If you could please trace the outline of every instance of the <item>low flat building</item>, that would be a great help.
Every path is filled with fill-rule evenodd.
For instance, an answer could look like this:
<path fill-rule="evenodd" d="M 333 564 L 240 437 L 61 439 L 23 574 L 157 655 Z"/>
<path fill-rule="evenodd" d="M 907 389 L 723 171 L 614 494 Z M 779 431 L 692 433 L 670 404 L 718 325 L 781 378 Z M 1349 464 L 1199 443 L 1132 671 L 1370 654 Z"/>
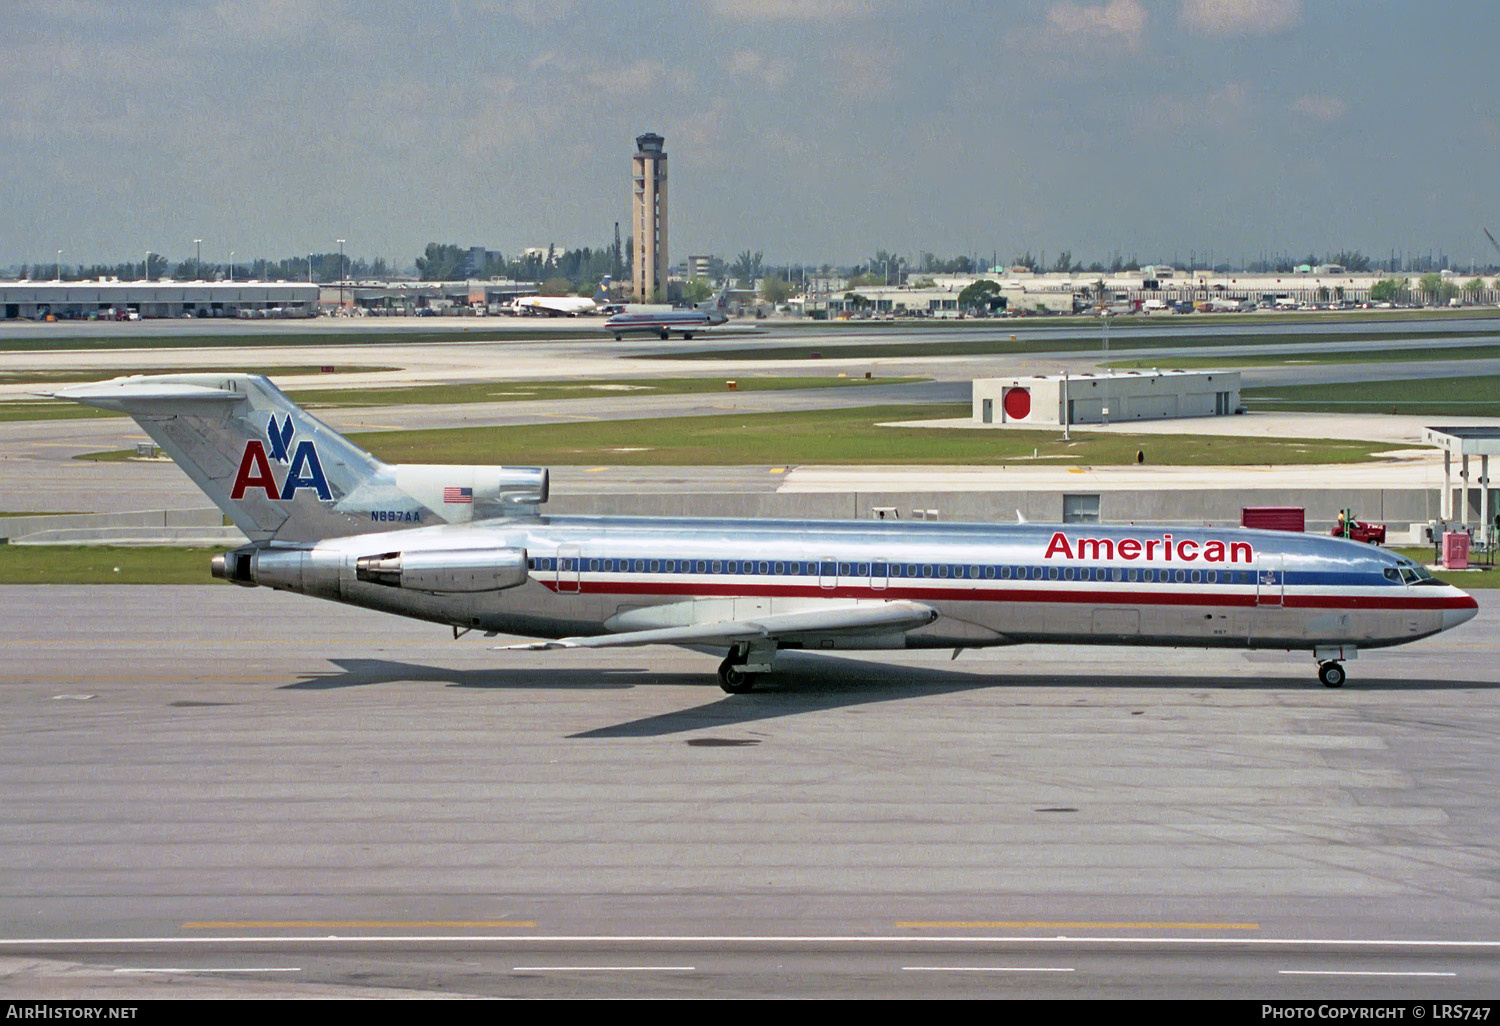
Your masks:
<path fill-rule="evenodd" d="M 318 311 L 319 288 L 316 284 L 279 282 L 242 282 L 104 281 L 46 282 L 0 282 L 0 319 L 56 320 L 87 319 L 209 317 L 313 317 Z"/>
<path fill-rule="evenodd" d="M 1049 426 L 1099 424 L 1190 417 L 1222 416 L 1235 413 L 1240 407 L 1240 372 L 1128 371 L 1111 373 L 978 379 L 973 382 L 973 419 L 981 424 Z"/>

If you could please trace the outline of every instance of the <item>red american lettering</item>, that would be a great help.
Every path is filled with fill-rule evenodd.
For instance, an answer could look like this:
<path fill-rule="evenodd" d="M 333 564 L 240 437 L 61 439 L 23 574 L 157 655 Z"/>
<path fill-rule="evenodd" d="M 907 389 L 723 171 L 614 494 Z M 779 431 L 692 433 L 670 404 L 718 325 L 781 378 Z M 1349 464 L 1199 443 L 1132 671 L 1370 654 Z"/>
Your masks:
<path fill-rule="evenodd" d="M 1255 558 L 1252 545 L 1248 542 L 1199 541 L 1192 539 L 1174 539 L 1171 534 L 1164 534 L 1159 538 L 1143 539 L 1129 538 L 1115 539 L 1082 537 L 1072 541 L 1064 532 L 1054 532 L 1047 546 L 1044 559 L 1112 560 L 1118 555 L 1120 560 L 1133 561 L 1141 558 L 1143 550 L 1147 560 L 1155 559 L 1158 548 L 1164 561 L 1179 560 L 1186 562 L 1200 561 L 1210 563 L 1253 563 Z"/>

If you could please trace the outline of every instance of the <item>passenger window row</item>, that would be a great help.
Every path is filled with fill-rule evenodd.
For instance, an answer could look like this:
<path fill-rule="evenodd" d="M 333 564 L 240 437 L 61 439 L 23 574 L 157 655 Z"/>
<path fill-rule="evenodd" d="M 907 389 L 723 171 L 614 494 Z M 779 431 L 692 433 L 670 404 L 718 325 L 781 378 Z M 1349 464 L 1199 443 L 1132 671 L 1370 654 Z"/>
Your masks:
<path fill-rule="evenodd" d="M 1157 583 L 1230 584 L 1247 585 L 1257 583 L 1255 570 L 1218 570 L 1117 567 L 1031 566 L 763 560 L 705 560 L 589 557 L 538 557 L 527 560 L 531 571 L 624 574 L 629 573 L 797 577 L 860 578 L 911 580 L 933 579 Z M 1262 572 L 1262 583 L 1276 583 L 1281 575 L 1279 571 Z"/>

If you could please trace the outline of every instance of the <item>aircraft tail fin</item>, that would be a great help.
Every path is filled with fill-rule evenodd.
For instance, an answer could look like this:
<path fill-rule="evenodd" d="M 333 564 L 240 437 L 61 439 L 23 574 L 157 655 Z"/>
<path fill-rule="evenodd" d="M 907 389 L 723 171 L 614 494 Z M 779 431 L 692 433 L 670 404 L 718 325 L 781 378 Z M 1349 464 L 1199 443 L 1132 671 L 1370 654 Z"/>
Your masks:
<path fill-rule="evenodd" d="M 368 516 L 358 519 L 346 503 L 392 470 L 295 405 L 284 393 L 263 376 L 240 374 L 186 374 L 127 377 L 59 390 L 52 395 L 96 407 L 128 413 L 251 540 L 307 541 L 368 530 Z"/>
<path fill-rule="evenodd" d="M 709 299 L 695 305 L 696 309 L 711 311 L 723 310 L 727 305 L 727 295 L 729 288 L 730 282 L 727 277 L 719 291 Z"/>
<path fill-rule="evenodd" d="M 546 468 L 501 466 L 384 464 L 300 408 L 265 377 L 247 374 L 205 373 L 125 377 L 56 391 L 50 395 L 129 414 L 253 542 L 302 544 L 327 538 L 493 518 L 531 515 L 548 499 L 549 477 Z"/>
<path fill-rule="evenodd" d="M 606 274 L 600 281 L 593 297 L 596 304 L 602 305 L 608 303 L 609 299 L 609 292 L 612 282 L 612 277 Z"/>

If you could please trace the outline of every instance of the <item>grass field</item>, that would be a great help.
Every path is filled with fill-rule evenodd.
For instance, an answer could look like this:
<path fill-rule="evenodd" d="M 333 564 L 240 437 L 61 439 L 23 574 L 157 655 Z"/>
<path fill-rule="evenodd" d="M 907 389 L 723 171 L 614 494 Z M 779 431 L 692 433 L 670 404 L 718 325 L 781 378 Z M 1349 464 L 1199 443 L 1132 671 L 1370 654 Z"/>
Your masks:
<path fill-rule="evenodd" d="M 544 465 L 787 465 L 874 464 L 991 466 L 1042 461 L 1070 465 L 1116 465 L 1134 463 L 1139 450 L 1152 465 L 1245 465 L 1359 462 L 1396 447 L 1363 442 L 1304 439 L 1247 439 L 1221 436 L 1081 434 L 1065 443 L 1057 431 L 1015 431 L 881 427 L 881 423 L 968 417 L 968 404 L 940 404 L 518 426 L 365 433 L 351 437 L 380 458 L 391 463 L 504 463 Z M 93 458 L 121 458 L 116 453 L 89 455 Z"/>
<path fill-rule="evenodd" d="M 673 394 L 727 393 L 726 376 L 710 378 L 671 378 L 604 381 L 495 381 L 393 388 L 301 390 L 288 393 L 301 405 L 328 407 L 333 406 L 356 407 L 415 404 L 440 405 L 491 402 L 572 399 L 611 396 L 643 396 Z M 899 384 L 930 380 L 918 377 L 865 378 L 861 376 L 796 377 L 750 376 L 735 376 L 736 391 L 766 391 Z"/>
<path fill-rule="evenodd" d="M 1270 386 L 1243 390 L 1242 399 L 1256 411 L 1288 411 L 1399 414 L 1430 416 L 1449 416 L 1454 415 L 1500 417 L 1500 375 L 1483 375 L 1366 382 L 1331 385 Z"/>
<path fill-rule="evenodd" d="M 180 366 L 112 369 L 105 371 L 95 368 L 77 368 L 42 371 L 0 371 L 0 385 L 35 384 L 88 383 L 109 378 L 141 374 L 153 375 L 203 373 L 205 368 L 195 365 Z M 266 365 L 235 368 L 235 372 L 263 375 L 273 377 L 327 373 L 334 374 L 373 373 L 397 371 L 399 367 L 368 365 L 334 365 L 331 371 L 324 372 L 324 365 L 306 364 L 302 365 Z"/>
<path fill-rule="evenodd" d="M 119 413 L 94 408 L 67 401 L 39 400 L 0 400 L 0 423 L 41 420 L 63 420 L 84 418 L 125 416 Z"/>
<path fill-rule="evenodd" d="M 216 584 L 209 572 L 210 557 L 224 549 L 164 547 L 86 546 L 26 546 L 0 545 L 0 584 Z"/>
<path fill-rule="evenodd" d="M 203 368 L 191 366 L 128 368 L 106 372 L 83 368 L 67 370 L 0 372 L 0 385 L 49 385 L 86 383 L 108 378 L 136 374 L 170 374 L 202 372 Z M 0 400 L 0 423 L 22 421 L 124 416 L 115 412 L 101 410 L 71 402 L 28 398 Z M 247 368 L 242 372 L 274 377 L 322 373 L 322 365 L 273 365 Z M 366 365 L 335 365 L 334 374 L 369 373 L 395 371 L 397 367 Z"/>
<path fill-rule="evenodd" d="M 1431 346 L 1383 350 L 1353 350 L 1321 351 L 1314 349 L 1282 354 L 1251 354 L 1236 356 L 1161 357 L 1133 360 L 1109 361 L 1105 366 L 1114 369 L 1142 369 L 1151 368 L 1174 369 L 1217 368 L 1419 362 L 1455 362 L 1474 359 L 1500 359 L 1500 342 L 1490 345 L 1468 346 Z"/>
<path fill-rule="evenodd" d="M 933 342 L 847 343 L 831 340 L 826 343 L 664 351 L 641 355 L 645 359 L 674 360 L 716 360 L 865 359 L 907 357 L 1006 355 L 1040 352 L 1102 352 L 1101 339 L 1056 338 L 1044 333 L 1027 333 L 1023 323 L 993 324 L 990 337 Z M 1161 332 L 1145 321 L 1134 327 L 1113 326 L 1110 338 L 1110 352 L 1146 348 L 1208 347 L 1298 344 L 1311 349 L 1327 343 L 1384 342 L 1432 338 L 1432 332 L 1418 329 L 1377 333 L 1357 330 L 1301 334 L 1281 331 L 1222 334 L 1173 329 Z M 1494 329 L 1464 329 L 1441 332 L 1442 339 L 1494 338 Z"/>
<path fill-rule="evenodd" d="M 378 388 L 292 390 L 288 395 L 300 404 L 312 408 L 346 407 L 350 408 L 413 404 L 442 405 L 488 402 L 571 399 L 623 395 L 702 394 L 728 392 L 725 376 L 710 378 L 681 378 L 608 381 L 474 382 L 463 384 Z M 763 391 L 901 384 L 930 380 L 922 377 L 888 377 L 882 378 L 785 376 L 735 376 L 736 391 Z M 125 416 L 67 401 L 28 399 L 0 401 L 0 422 Z"/>

